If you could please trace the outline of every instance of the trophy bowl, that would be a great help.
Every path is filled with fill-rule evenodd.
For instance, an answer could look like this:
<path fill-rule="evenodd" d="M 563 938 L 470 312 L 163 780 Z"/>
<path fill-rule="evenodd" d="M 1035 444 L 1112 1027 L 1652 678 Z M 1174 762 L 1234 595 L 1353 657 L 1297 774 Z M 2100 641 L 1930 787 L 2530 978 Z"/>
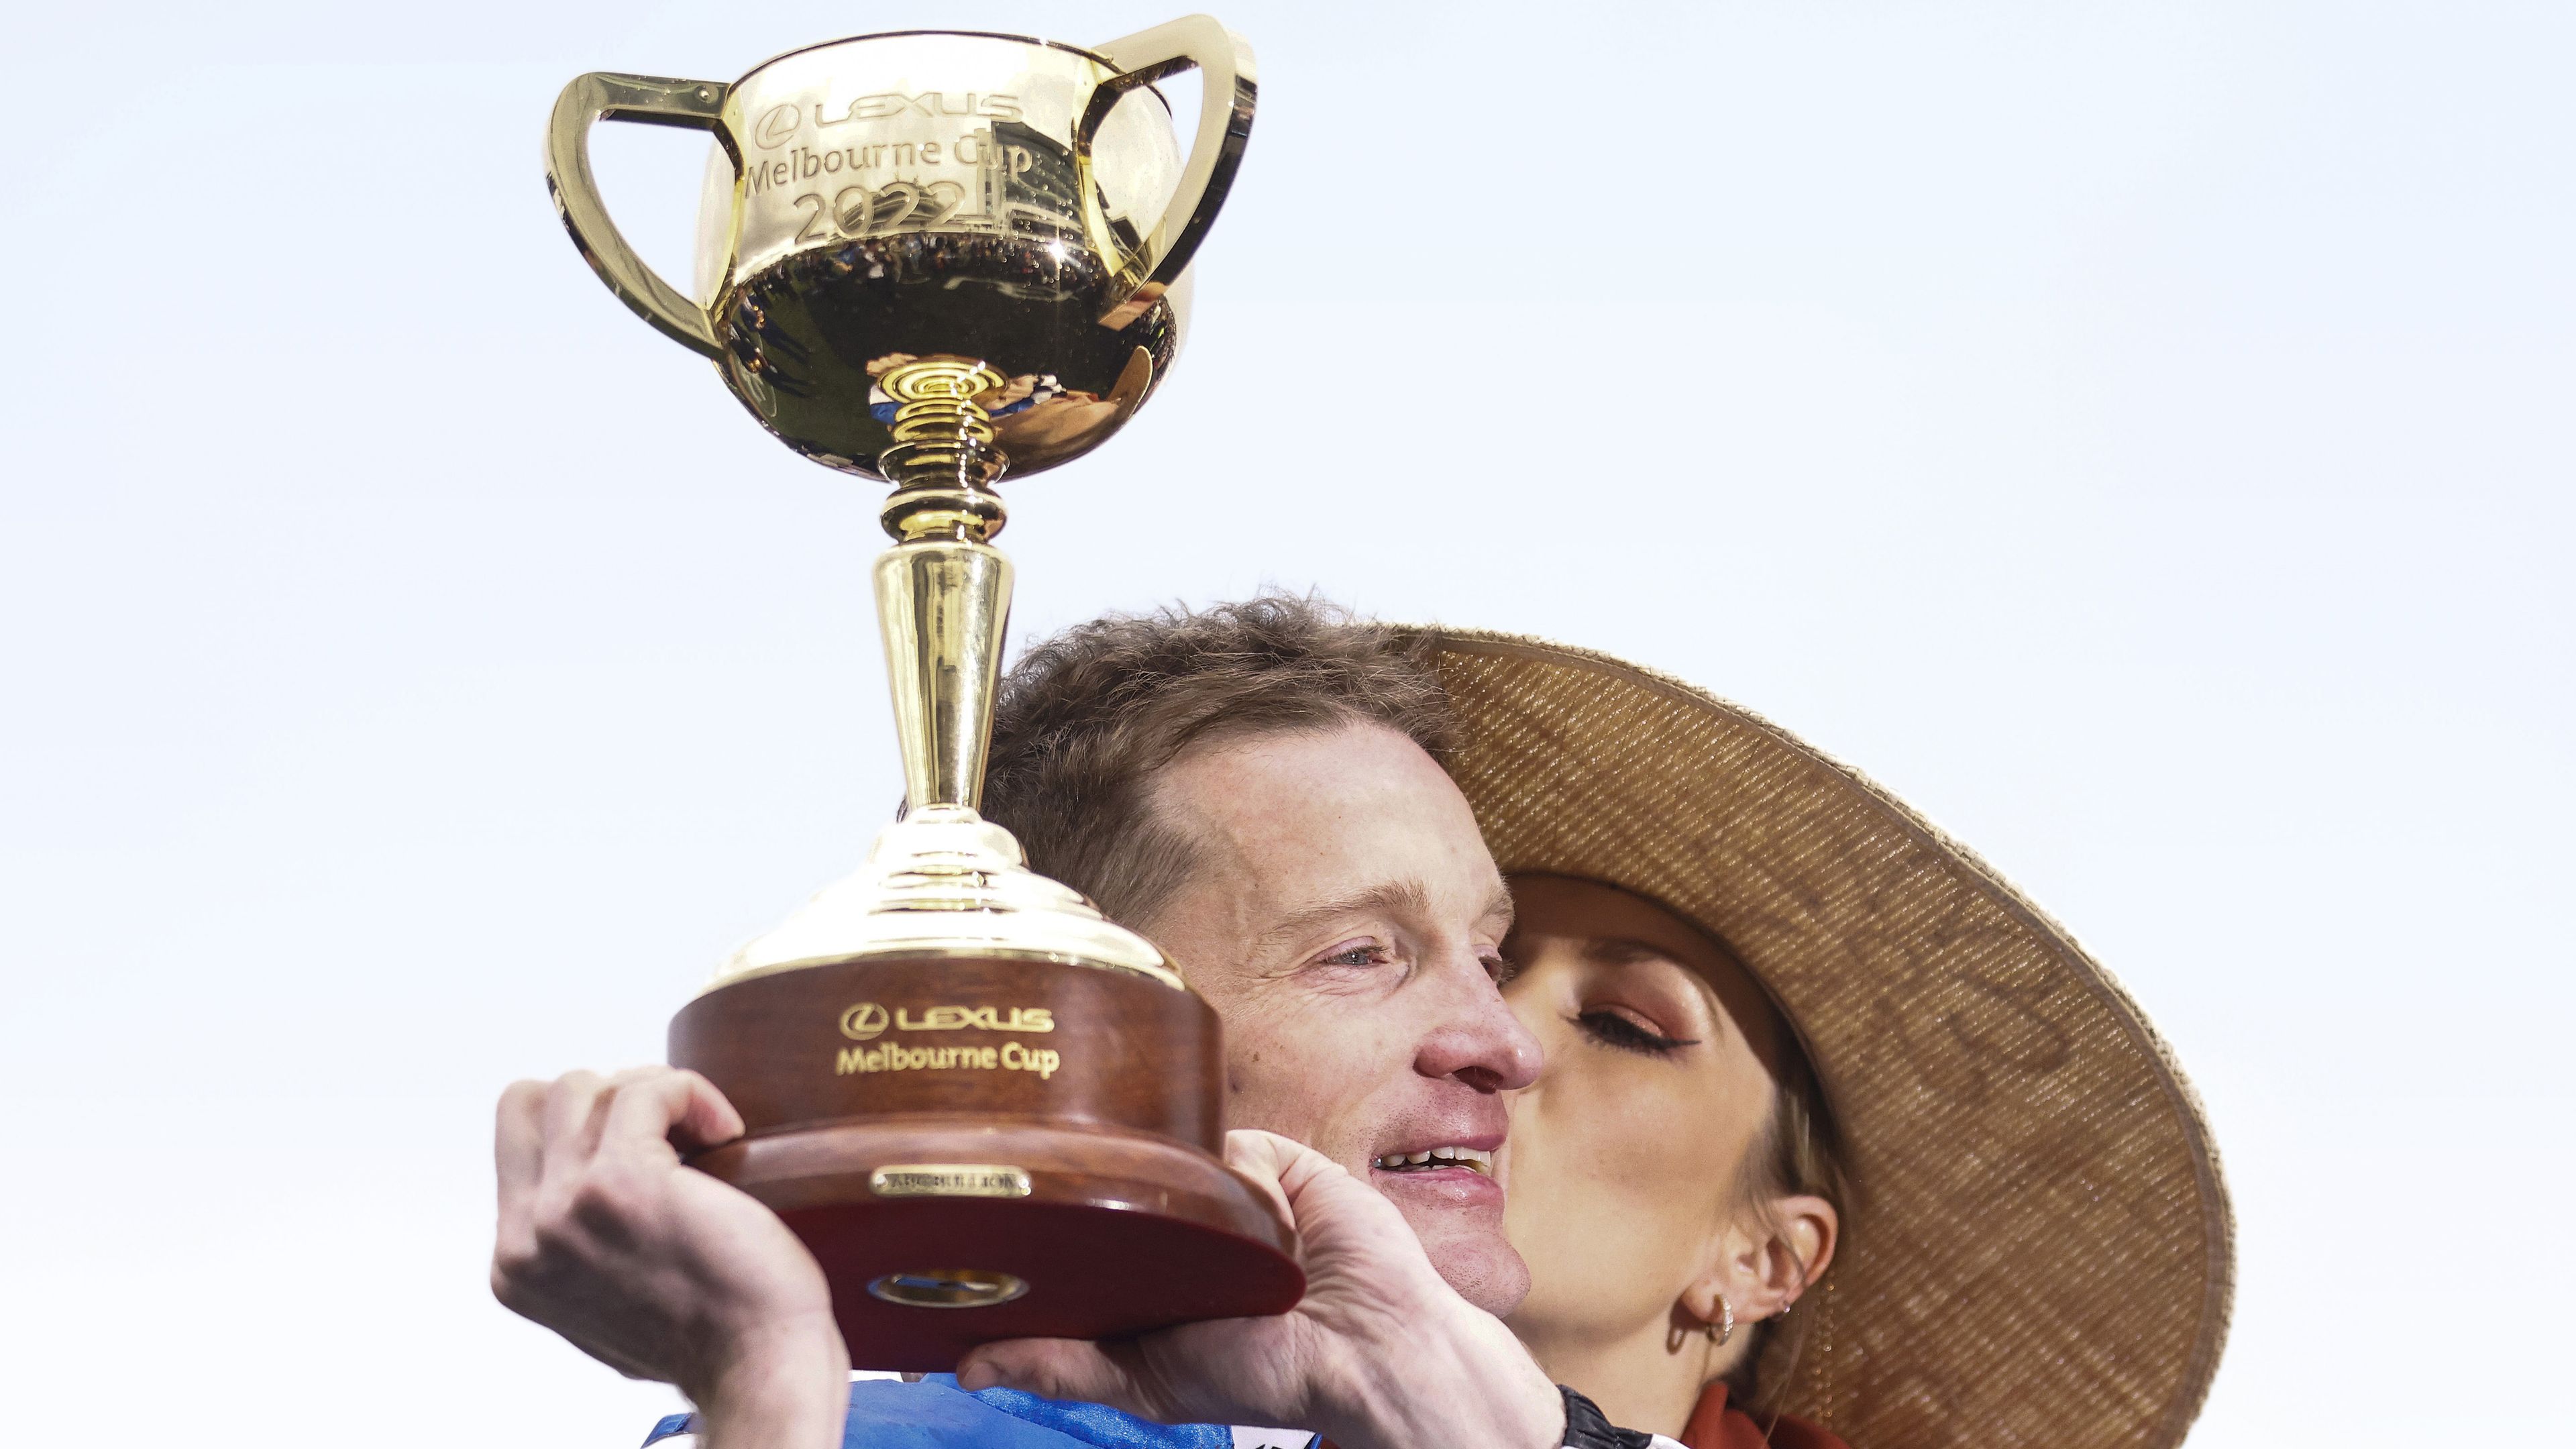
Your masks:
<path fill-rule="evenodd" d="M 567 231 L 606 284 L 648 323 L 704 356 L 765 428 L 809 459 L 895 485 L 880 517 L 895 542 L 874 564 L 875 591 L 905 773 L 906 805 L 859 869 L 731 959 L 671 1024 L 670 1061 L 703 1072 L 741 1111 L 748 1133 L 691 1161 L 775 1209 L 822 1263 L 855 1364 L 884 1369 L 947 1369 L 973 1344 L 1014 1337 L 1115 1338 L 1190 1320 L 1285 1312 L 1303 1293 L 1294 1235 L 1275 1197 L 1222 1164 L 1221 1043 L 1217 1019 L 1150 942 L 1104 919 L 1081 895 L 1028 869 L 1012 836 L 977 813 L 1013 575 L 992 539 L 1007 517 L 994 483 L 1081 456 L 1122 428 L 1169 368 L 1181 341 L 1188 265 L 1238 168 L 1256 94 L 1249 50 L 1212 18 L 1197 15 L 1088 49 L 1004 34 L 917 31 L 843 39 L 770 59 L 732 84 L 613 74 L 579 76 L 561 94 L 548 131 L 548 178 Z M 607 219 L 586 159 L 589 128 L 601 119 L 708 129 L 713 138 L 692 297 L 653 274 Z M 1195 67 L 1204 89 L 1199 127 L 1184 158 L 1156 80 Z"/>
<path fill-rule="evenodd" d="M 1162 96 L 1091 53 L 993 36 L 911 34 L 860 38 L 800 51 L 765 64 L 736 85 L 733 99 L 749 122 L 740 173 L 721 152 L 710 160 L 698 278 L 728 384 L 783 441 L 828 464 L 870 474 L 891 437 L 893 404 L 876 385 L 887 368 L 932 353 L 978 358 L 1008 381 L 983 403 L 1014 473 L 1025 474 L 1084 453 L 1114 432 L 1168 367 L 1181 335 L 1177 306 L 1169 293 L 1136 300 L 1118 257 L 1133 254 L 1179 184 L 1181 160 Z M 1114 328 L 1098 321 L 1118 301 L 1135 309 Z"/>

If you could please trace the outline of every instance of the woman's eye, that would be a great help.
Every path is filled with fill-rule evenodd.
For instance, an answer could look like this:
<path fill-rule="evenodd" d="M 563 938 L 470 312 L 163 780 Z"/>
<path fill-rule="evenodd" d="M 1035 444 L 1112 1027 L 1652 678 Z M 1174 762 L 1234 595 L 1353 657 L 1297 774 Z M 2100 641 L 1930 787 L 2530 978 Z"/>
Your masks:
<path fill-rule="evenodd" d="M 1621 1013 L 1605 1009 L 1595 1009 L 1578 1014 L 1572 1023 L 1598 1043 L 1614 1048 L 1649 1055 L 1665 1055 L 1684 1047 L 1696 1045 L 1697 1040 L 1665 1036 L 1642 1025 Z"/>

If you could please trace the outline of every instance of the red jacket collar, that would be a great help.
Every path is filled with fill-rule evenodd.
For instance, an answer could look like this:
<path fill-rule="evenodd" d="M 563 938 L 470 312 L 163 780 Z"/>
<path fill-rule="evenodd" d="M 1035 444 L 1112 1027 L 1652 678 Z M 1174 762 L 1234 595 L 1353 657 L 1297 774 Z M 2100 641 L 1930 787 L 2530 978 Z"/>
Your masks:
<path fill-rule="evenodd" d="M 1785 1414 L 1777 1415 L 1766 1437 L 1763 1426 L 1745 1413 L 1730 1406 L 1728 1385 L 1720 1381 L 1706 1387 L 1680 1438 L 1686 1449 L 1781 1449 L 1850 1449 L 1839 1437 L 1808 1421 Z"/>

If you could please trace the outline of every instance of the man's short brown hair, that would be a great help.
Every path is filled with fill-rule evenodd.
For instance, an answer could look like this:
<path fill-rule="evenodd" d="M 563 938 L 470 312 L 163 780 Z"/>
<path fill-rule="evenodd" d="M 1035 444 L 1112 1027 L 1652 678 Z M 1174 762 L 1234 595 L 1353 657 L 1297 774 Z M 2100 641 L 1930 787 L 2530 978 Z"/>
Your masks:
<path fill-rule="evenodd" d="M 1143 616 L 1110 615 L 1066 630 L 1027 651 L 1001 684 L 981 809 L 1019 839 L 1033 868 L 1084 893 L 1111 919 L 1140 928 L 1189 877 L 1194 845 L 1183 831 L 1154 812 L 1151 786 L 1157 773 L 1191 748 L 1255 735 L 1325 731 L 1357 722 L 1397 729 L 1438 759 L 1451 750 L 1457 725 L 1426 646 L 1318 598 L 1273 595 L 1196 611 L 1174 609 Z"/>

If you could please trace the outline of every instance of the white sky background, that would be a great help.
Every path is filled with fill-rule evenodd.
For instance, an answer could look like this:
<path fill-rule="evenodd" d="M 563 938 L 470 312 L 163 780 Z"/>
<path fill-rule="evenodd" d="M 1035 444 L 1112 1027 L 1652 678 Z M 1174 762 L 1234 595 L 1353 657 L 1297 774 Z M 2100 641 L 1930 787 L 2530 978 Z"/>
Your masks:
<path fill-rule="evenodd" d="M 1201 259 L 1194 336 L 1167 389 L 1112 448 L 1012 491 L 1021 638 L 1105 610 L 1311 585 L 1382 616 L 1512 628 L 1613 650 L 1715 687 L 1863 767 L 1981 850 L 2099 951 L 2168 1033 L 2207 1099 L 2242 1221 L 2237 1327 L 2195 1447 L 2554 1439 L 2571 1336 L 2568 891 L 2576 801 L 2576 501 L 2576 18 L 2549 5 L 1330 6 L 1228 2 L 1261 56 L 1262 101 L 1243 180 Z M 0 948 L 6 951 L 0 1373 L 12 1438 L 55 1444 L 631 1445 L 673 1396 L 595 1367 L 488 1298 L 489 1104 L 509 1078 L 658 1058 L 664 1023 L 726 951 L 853 864 L 899 789 L 865 589 L 879 496 L 768 441 L 702 363 L 645 328 L 596 284 L 547 207 L 537 141 L 556 88 L 586 68 L 728 78 L 775 50 L 856 30 L 949 23 L 1100 40 L 1166 17 L 1169 4 L 475 4 L 422 7 L 22 6 L 0 19 L 19 125 L 0 205 L 14 344 L 0 358 Z M 681 278 L 702 138 L 605 127 L 599 167 L 628 233 Z"/>

